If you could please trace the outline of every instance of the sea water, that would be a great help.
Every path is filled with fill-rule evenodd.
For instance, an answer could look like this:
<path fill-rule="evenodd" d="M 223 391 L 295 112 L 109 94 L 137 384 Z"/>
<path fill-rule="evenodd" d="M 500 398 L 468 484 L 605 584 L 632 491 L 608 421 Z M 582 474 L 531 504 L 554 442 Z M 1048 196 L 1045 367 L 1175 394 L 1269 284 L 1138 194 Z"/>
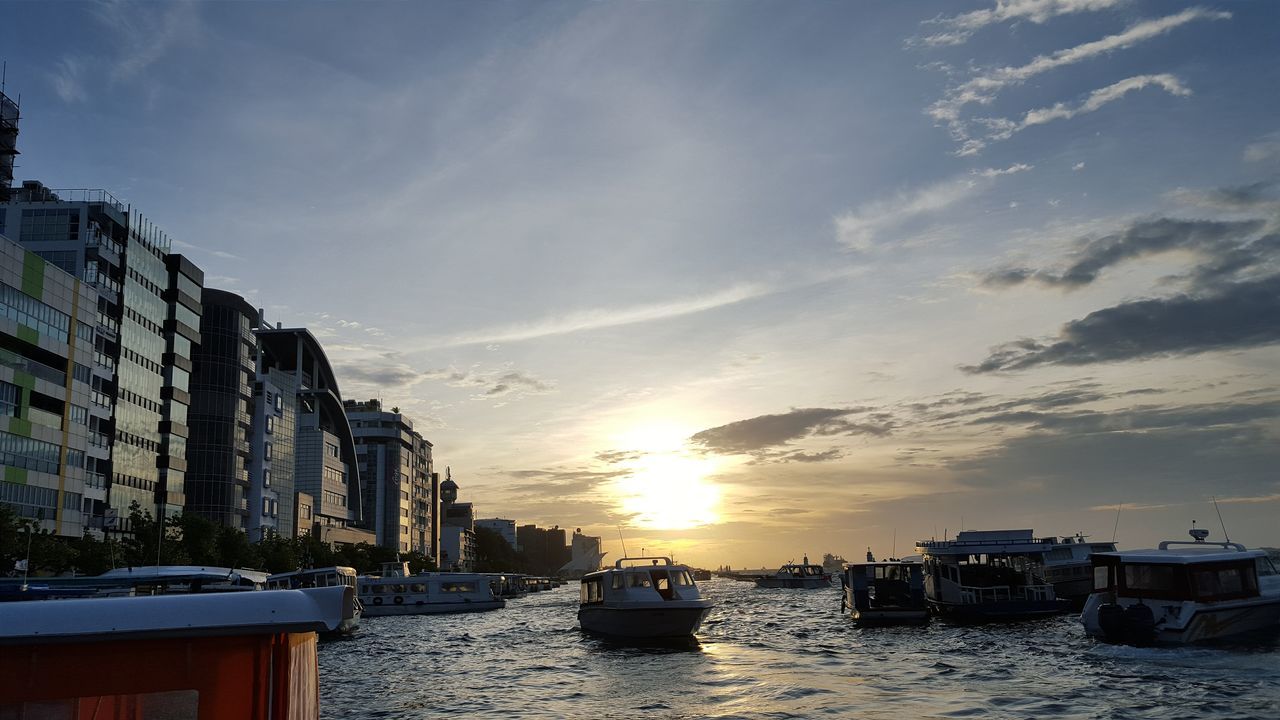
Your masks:
<path fill-rule="evenodd" d="M 320 654 L 323 718 L 507 717 L 528 718 L 788 718 L 793 717 L 908 718 L 1241 718 L 1280 719 L 1280 632 L 1228 644 L 1178 648 L 1139 648 L 1105 645 L 1085 636 L 1075 615 L 1007 625 L 961 626 L 936 621 L 926 628 L 856 628 L 840 610 L 840 590 L 757 589 L 750 583 L 716 579 L 699 585 L 717 603 L 694 644 L 637 648 L 584 635 L 577 626 L 577 583 L 509 602 L 504 610 L 472 614 L 365 618 L 355 638 L 322 644 Z"/>

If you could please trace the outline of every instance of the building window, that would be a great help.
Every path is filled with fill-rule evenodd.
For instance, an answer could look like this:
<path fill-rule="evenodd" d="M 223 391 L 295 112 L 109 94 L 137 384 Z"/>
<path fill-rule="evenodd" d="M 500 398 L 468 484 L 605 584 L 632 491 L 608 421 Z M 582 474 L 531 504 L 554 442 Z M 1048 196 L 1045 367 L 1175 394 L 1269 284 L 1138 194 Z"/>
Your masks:
<path fill-rule="evenodd" d="M 268 462 L 272 460 L 272 442 L 265 442 L 263 448 L 263 454 L 264 460 Z"/>
<path fill-rule="evenodd" d="M 6 382 L 0 381 L 0 415 L 12 417 L 19 417 L 21 397 L 21 390 L 18 386 Z"/>
<path fill-rule="evenodd" d="M 271 487 L 271 469 L 263 469 L 263 487 Z"/>
<path fill-rule="evenodd" d="M 262 514 L 265 518 L 270 516 L 270 500 L 266 498 L 263 498 L 262 503 Z"/>
<path fill-rule="evenodd" d="M 274 423 L 275 419 L 274 416 L 268 415 L 265 419 L 264 427 L 265 433 L 270 434 L 274 432 Z"/>
<path fill-rule="evenodd" d="M 326 451 L 329 456 L 335 458 L 339 457 L 339 449 L 337 445 L 332 443 L 326 443 Z"/>
<path fill-rule="evenodd" d="M 64 343 L 68 342 L 71 325 L 70 316 L 8 285 L 0 284 L 0 315 L 35 330 L 40 334 L 55 338 Z"/>

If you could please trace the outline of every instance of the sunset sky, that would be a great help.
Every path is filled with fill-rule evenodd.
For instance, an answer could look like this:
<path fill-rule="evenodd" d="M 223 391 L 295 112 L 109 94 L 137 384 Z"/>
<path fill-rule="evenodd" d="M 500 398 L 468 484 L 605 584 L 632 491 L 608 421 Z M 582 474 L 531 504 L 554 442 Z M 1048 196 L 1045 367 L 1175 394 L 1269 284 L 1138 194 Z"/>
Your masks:
<path fill-rule="evenodd" d="M 413 417 L 478 513 L 602 534 L 608 551 L 672 551 L 687 563 L 760 567 L 824 553 L 909 553 L 913 541 L 969 529 L 1034 528 L 1039 534 L 1089 533 L 1133 548 L 1185 535 L 1193 519 L 1221 537 L 1213 495 L 1234 541 L 1280 546 L 1280 3 L 1047 0 L 966 3 L 656 2 L 307 3 L 9 3 L 0 30 L 8 93 L 23 100 L 18 176 L 58 188 L 105 188 L 138 207 L 206 271 L 206 285 L 241 293 L 285 326 L 306 326 L 322 339 L 347 398 L 379 397 Z"/>

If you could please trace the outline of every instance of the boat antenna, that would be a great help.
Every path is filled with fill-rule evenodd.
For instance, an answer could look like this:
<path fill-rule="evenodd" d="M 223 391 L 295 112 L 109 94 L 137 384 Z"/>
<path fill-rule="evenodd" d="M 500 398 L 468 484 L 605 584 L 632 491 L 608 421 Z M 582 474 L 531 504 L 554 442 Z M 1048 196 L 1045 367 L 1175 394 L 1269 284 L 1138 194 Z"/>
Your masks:
<path fill-rule="evenodd" d="M 893 531 L 893 539 L 891 553 L 890 558 L 897 558 L 896 551 L 896 526 Z"/>
<path fill-rule="evenodd" d="M 1120 517 L 1120 513 L 1124 503 L 1119 503 L 1117 507 L 1115 523 L 1113 529 L 1113 536 L 1112 541 L 1113 545 L 1117 540 L 1118 532 L 1118 525 Z"/>
<path fill-rule="evenodd" d="M 1215 496 L 1211 496 L 1211 498 L 1218 516 L 1224 535 L 1225 541 L 1229 543 L 1230 541 L 1229 535 L 1225 527 L 1218 503 Z"/>
<path fill-rule="evenodd" d="M 625 544 L 625 540 L 622 532 L 620 524 L 617 528 L 619 536 L 623 549 L 623 556 L 627 557 L 628 555 Z"/>

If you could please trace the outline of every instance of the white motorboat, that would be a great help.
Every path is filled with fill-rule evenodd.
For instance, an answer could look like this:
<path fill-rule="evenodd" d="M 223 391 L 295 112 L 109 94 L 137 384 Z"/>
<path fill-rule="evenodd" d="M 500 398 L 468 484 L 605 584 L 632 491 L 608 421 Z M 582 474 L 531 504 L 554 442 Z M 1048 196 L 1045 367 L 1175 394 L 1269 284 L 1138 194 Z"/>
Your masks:
<path fill-rule="evenodd" d="M 477 573 L 443 573 L 437 572 L 409 575 L 407 562 L 391 562 L 382 564 L 382 572 L 378 575 L 358 577 L 359 596 L 362 603 L 364 616 L 407 615 L 475 612 L 505 608 L 506 601 L 496 596 L 489 576 Z"/>
<path fill-rule="evenodd" d="M 273 574 L 266 579 L 266 587 L 270 590 L 293 589 L 306 589 L 320 587 L 341 587 L 350 588 L 346 598 L 348 605 L 342 622 L 332 634 L 343 636 L 353 634 L 358 627 L 363 611 L 363 606 L 357 595 L 357 575 L 352 567 L 335 566 L 333 567 L 300 569 L 296 571 Z"/>
<path fill-rule="evenodd" d="M 687 566 L 674 564 L 669 557 L 620 558 L 613 567 L 585 575 L 581 581 L 581 600 L 578 616 L 582 630 L 603 635 L 633 639 L 688 639 L 696 634 L 713 605 L 710 599 L 703 598 Z M 647 563 L 629 565 L 624 563 Z"/>
<path fill-rule="evenodd" d="M 1192 527 L 1192 541 L 1164 541 L 1155 549 L 1093 554 L 1095 590 L 1086 603 L 1081 620 L 1087 633 L 1104 641 L 1128 644 L 1168 643 L 1175 644 L 1209 641 L 1280 626 L 1280 576 L 1264 550 L 1249 550 L 1237 542 L 1207 542 L 1208 530 Z"/>
<path fill-rule="evenodd" d="M 922 555 L 925 575 L 925 594 L 933 610 L 941 615 L 963 621 L 1005 621 L 1040 617 L 1070 611 L 1071 602 L 1057 597 L 1054 586 L 1044 578 L 1044 551 L 1056 543 L 1056 538 L 1036 539 L 1031 530 L 997 530 L 993 531 L 961 531 L 954 540 L 917 542 L 916 551 Z"/>
<path fill-rule="evenodd" d="M 812 589 L 829 586 L 832 580 L 821 565 L 810 563 L 806 555 L 801 563 L 789 563 L 782 565 L 773 575 L 763 575 L 752 578 L 758 587 L 765 588 L 795 588 Z"/>
<path fill-rule="evenodd" d="M 924 592 L 923 567 L 921 563 L 898 560 L 875 561 L 869 551 L 867 561 L 860 563 L 845 563 L 840 577 L 843 588 L 842 609 L 849 609 L 853 620 L 861 626 L 910 624 L 915 625 L 928 624 L 929 608 Z"/>

